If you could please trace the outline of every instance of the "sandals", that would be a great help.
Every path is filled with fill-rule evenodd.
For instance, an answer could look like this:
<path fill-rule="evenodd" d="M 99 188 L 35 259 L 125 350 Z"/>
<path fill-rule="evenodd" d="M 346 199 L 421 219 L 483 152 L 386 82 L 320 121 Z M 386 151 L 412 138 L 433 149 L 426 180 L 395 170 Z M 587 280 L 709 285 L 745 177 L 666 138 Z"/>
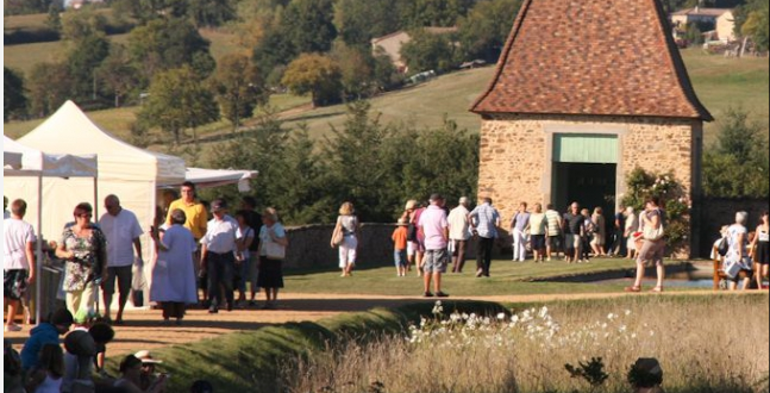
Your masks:
<path fill-rule="evenodd" d="M 640 293 L 642 290 L 642 288 L 638 286 L 633 286 L 629 287 L 626 287 L 624 290 L 629 293 Z"/>
<path fill-rule="evenodd" d="M 657 286 L 650 290 L 650 292 L 657 293 L 662 293 L 663 291 L 663 287 Z"/>

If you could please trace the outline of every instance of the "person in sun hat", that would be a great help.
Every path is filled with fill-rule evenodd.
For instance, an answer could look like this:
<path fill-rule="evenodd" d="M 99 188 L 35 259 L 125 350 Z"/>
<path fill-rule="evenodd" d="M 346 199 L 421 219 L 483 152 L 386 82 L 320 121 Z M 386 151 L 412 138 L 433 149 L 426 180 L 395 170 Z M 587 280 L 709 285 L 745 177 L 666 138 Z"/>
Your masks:
<path fill-rule="evenodd" d="M 140 350 L 133 355 L 142 362 L 141 373 L 140 388 L 144 391 L 148 389 L 155 384 L 158 378 L 156 374 L 156 369 L 157 365 L 162 364 L 162 360 L 154 358 L 149 350 Z"/>

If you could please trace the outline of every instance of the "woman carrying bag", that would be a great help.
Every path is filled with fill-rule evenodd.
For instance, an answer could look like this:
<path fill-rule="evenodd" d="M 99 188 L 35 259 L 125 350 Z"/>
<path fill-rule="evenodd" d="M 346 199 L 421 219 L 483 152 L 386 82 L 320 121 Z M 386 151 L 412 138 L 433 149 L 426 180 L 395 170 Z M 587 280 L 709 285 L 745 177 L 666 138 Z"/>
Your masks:
<path fill-rule="evenodd" d="M 259 257 L 258 287 L 264 288 L 266 296 L 266 303 L 263 309 L 275 309 L 277 306 L 277 296 L 280 288 L 284 288 L 282 266 L 288 244 L 288 239 L 284 228 L 279 221 L 277 213 L 274 208 L 267 208 L 264 212 L 262 218 L 263 225 L 260 230 L 259 235 L 260 243 L 258 251 Z"/>

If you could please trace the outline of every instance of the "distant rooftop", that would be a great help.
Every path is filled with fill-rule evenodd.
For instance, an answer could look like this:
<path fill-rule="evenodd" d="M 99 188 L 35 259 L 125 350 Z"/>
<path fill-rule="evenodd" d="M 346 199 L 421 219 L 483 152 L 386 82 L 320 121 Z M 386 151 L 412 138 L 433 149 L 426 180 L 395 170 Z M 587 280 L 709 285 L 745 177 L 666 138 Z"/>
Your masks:
<path fill-rule="evenodd" d="M 718 17 L 728 12 L 732 11 L 732 9 L 726 8 L 712 8 L 695 7 L 691 8 L 685 9 L 672 13 L 672 15 L 677 15 L 700 16 L 705 16 Z"/>

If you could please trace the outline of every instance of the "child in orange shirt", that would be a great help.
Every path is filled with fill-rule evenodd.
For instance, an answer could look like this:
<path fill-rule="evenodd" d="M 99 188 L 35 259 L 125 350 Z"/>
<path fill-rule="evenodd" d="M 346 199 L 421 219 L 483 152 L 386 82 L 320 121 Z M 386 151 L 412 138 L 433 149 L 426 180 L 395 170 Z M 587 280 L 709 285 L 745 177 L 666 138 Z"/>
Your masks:
<path fill-rule="evenodd" d="M 407 227 L 407 223 L 405 219 L 398 219 L 398 226 L 391 236 L 394 243 L 394 259 L 398 277 L 405 277 L 407 272 L 407 238 L 408 232 Z"/>

